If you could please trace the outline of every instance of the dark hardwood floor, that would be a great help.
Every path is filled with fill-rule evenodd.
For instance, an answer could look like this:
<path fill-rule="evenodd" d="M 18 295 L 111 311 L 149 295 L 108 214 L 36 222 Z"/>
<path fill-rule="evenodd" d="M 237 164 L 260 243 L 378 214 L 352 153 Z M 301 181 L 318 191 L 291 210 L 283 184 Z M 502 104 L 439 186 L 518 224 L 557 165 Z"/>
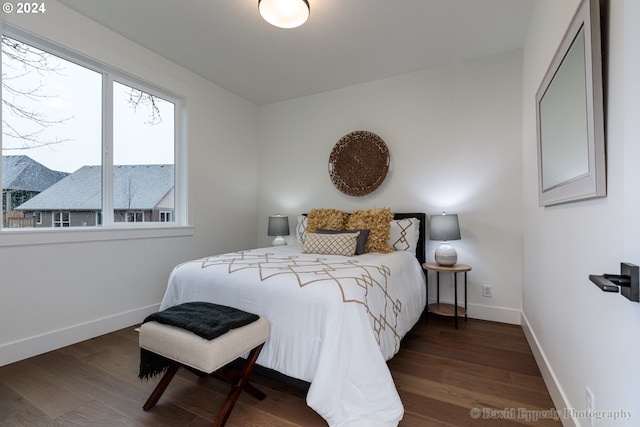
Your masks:
<path fill-rule="evenodd" d="M 139 357 L 137 334 L 131 327 L 0 368 L 0 426 L 180 426 L 197 427 L 210 425 L 228 391 L 227 384 L 210 377 L 200 378 L 185 370 L 181 369 L 156 407 L 146 413 L 141 408 L 157 381 L 140 381 L 137 377 Z M 405 408 L 405 416 L 399 426 L 561 426 L 559 421 L 551 419 L 549 411 L 553 405 L 521 328 L 517 326 L 477 320 L 461 321 L 458 331 L 453 328 L 453 320 L 431 315 L 428 322 L 422 321 L 405 337 L 401 350 L 389 364 Z M 243 392 L 228 422 L 228 427 L 275 426 L 326 426 L 325 422 L 305 404 L 304 391 L 255 372 L 251 382 L 268 395 L 262 402 Z"/>

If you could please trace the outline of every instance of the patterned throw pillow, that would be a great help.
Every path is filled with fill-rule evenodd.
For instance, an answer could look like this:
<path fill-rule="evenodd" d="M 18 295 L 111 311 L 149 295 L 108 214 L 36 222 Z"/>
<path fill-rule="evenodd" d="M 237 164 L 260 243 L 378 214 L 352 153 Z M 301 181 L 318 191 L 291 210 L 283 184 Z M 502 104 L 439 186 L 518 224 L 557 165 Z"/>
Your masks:
<path fill-rule="evenodd" d="M 414 252 L 416 251 L 419 234 L 420 221 L 416 218 L 403 218 L 405 219 L 393 220 L 390 224 L 390 236 L 389 243 L 392 249 L 396 251 L 409 251 Z"/>
<path fill-rule="evenodd" d="M 349 216 L 346 229 L 355 230 L 369 229 L 369 236 L 366 243 L 365 252 L 367 253 L 371 252 L 388 253 L 393 252 L 388 242 L 390 235 L 390 223 L 393 219 L 393 214 L 389 208 L 378 208 L 369 210 L 356 210 Z"/>
<path fill-rule="evenodd" d="M 369 230 L 333 230 L 317 229 L 315 233 L 322 234 L 330 234 L 349 233 L 353 233 L 360 232 L 359 236 L 357 240 L 356 255 L 360 255 L 365 253 L 366 246 L 366 242 L 369 234 Z"/>
<path fill-rule="evenodd" d="M 303 242 L 303 252 L 306 253 L 332 255 L 336 255 L 351 256 L 355 255 L 357 243 L 358 233 L 324 234 L 311 233 L 307 232 L 305 240 Z"/>
<path fill-rule="evenodd" d="M 328 229 L 337 230 L 344 229 L 349 213 L 335 209 L 312 209 L 308 215 L 306 232 L 313 233 L 318 229 Z"/>

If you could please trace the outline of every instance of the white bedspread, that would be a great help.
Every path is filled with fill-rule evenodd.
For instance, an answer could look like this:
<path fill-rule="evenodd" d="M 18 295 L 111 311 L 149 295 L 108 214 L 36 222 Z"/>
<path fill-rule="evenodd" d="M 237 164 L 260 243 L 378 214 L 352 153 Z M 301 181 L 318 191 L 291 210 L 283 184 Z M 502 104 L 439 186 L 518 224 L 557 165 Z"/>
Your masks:
<path fill-rule="evenodd" d="M 263 248 L 209 257 L 178 265 L 172 273 L 160 309 L 191 301 L 206 301 L 234 307 L 266 317 L 271 323 L 271 337 L 262 350 L 257 363 L 285 374 L 311 383 L 306 402 L 332 426 L 396 426 L 403 416 L 403 407 L 386 363 L 399 349 L 400 340 L 418 320 L 426 304 L 425 284 L 422 270 L 413 253 L 399 251 L 388 254 L 368 254 L 352 257 L 306 254 L 297 246 Z"/>

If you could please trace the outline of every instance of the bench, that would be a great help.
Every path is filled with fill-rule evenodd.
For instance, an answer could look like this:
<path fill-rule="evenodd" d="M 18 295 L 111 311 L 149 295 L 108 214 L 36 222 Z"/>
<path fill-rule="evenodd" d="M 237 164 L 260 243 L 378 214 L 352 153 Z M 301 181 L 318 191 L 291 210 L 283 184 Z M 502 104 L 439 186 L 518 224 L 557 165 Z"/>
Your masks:
<path fill-rule="evenodd" d="M 146 411 L 154 407 L 181 366 L 188 368 L 198 374 L 213 374 L 232 383 L 231 389 L 213 424 L 214 427 L 224 426 L 243 389 L 261 400 L 265 397 L 263 393 L 248 384 L 248 379 L 264 344 L 268 340 L 270 332 L 268 319 L 261 317 L 259 319 L 246 325 L 233 329 L 214 339 L 208 340 L 184 329 L 154 321 L 145 322 L 140 328 L 139 343 L 141 348 L 163 357 L 169 361 L 169 366 L 164 375 L 142 408 Z M 249 353 L 238 376 L 223 370 L 225 366 L 247 352 Z"/>

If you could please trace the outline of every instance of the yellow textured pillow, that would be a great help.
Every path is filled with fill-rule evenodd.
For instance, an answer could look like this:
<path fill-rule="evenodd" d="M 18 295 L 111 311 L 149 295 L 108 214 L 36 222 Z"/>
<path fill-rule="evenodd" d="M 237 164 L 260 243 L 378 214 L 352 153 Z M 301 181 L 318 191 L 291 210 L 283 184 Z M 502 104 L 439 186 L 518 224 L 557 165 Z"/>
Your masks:
<path fill-rule="evenodd" d="M 308 214 L 306 231 L 309 233 L 313 233 L 318 229 L 340 230 L 344 229 L 348 218 L 348 213 L 346 212 L 335 209 L 312 209 Z"/>
<path fill-rule="evenodd" d="M 393 252 L 388 242 L 390 235 L 390 223 L 393 218 L 393 214 L 389 208 L 376 208 L 368 210 L 356 210 L 349 216 L 346 228 L 350 230 L 358 230 L 369 229 L 369 234 L 365 248 L 366 253 L 372 252 L 387 253 Z"/>

